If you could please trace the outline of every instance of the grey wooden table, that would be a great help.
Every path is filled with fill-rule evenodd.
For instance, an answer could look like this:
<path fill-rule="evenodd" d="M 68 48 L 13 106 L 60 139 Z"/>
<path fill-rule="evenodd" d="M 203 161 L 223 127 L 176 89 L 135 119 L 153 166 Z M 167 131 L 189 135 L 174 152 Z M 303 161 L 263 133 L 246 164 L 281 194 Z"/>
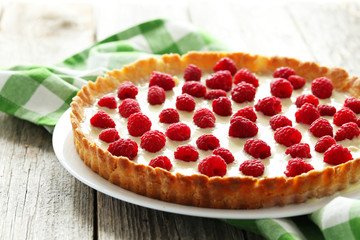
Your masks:
<path fill-rule="evenodd" d="M 316 61 L 322 65 L 337 66 L 347 69 L 351 75 L 360 75 L 360 3 L 356 1 L 333 1 L 329 2 L 301 1 L 274 2 L 276 3 L 237 1 L 167 1 L 163 0 L 149 1 L 103 1 L 93 4 L 85 2 L 70 2 L 54 4 L 47 4 L 36 2 L 0 2 L 0 68 L 20 64 L 40 64 L 51 65 L 89 46 L 95 41 L 143 21 L 161 17 L 189 21 L 227 43 L 235 51 L 242 51 L 256 54 L 289 56 L 307 60 Z M 256 235 L 237 229 L 216 219 L 186 216 L 147 209 L 115 199 L 91 189 L 74 178 L 62 167 L 56 158 L 52 148 L 51 135 L 43 128 L 0 112 L 0 239 L 263 239 Z"/>

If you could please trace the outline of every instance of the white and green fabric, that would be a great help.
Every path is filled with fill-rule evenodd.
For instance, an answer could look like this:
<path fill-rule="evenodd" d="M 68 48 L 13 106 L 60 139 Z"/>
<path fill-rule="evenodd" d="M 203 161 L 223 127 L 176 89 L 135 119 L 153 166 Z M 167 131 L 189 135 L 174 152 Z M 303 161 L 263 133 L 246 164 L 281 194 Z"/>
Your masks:
<path fill-rule="evenodd" d="M 15 66 L 9 69 L 0 71 L 0 110 L 7 113 L 45 127 L 51 132 L 60 117 L 69 107 L 70 102 L 81 86 L 110 70 L 121 67 L 139 59 L 169 53 L 183 54 L 191 50 L 204 51 L 230 51 L 221 42 L 202 31 L 191 25 L 167 20 L 159 19 L 143 23 L 109 37 L 87 49 L 53 66 Z M 239 228 L 259 234 L 270 240 L 315 239 L 343 240 L 360 239 L 360 200 L 338 197 L 321 209 L 310 215 L 281 219 L 233 220 L 223 220 Z"/>

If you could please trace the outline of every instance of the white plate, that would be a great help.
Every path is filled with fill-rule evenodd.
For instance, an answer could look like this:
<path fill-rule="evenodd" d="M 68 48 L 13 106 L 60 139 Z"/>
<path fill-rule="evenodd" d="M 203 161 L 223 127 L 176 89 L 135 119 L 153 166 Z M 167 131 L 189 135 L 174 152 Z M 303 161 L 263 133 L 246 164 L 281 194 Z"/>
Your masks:
<path fill-rule="evenodd" d="M 67 110 L 60 119 L 54 130 L 53 137 L 53 147 L 56 155 L 62 165 L 75 177 L 82 182 L 98 191 L 113 197 L 130 203 L 149 208 L 173 213 L 203 217 L 217 218 L 238 219 L 278 218 L 301 215 L 310 213 L 320 208 L 339 195 L 353 198 L 360 197 L 360 183 L 350 192 L 338 194 L 335 196 L 309 201 L 305 203 L 289 205 L 284 207 L 274 207 L 270 208 L 245 210 L 215 209 L 195 207 L 176 204 L 153 199 L 125 190 L 101 177 L 84 164 L 78 155 L 74 146 L 71 125 L 69 115 L 71 110 Z"/>

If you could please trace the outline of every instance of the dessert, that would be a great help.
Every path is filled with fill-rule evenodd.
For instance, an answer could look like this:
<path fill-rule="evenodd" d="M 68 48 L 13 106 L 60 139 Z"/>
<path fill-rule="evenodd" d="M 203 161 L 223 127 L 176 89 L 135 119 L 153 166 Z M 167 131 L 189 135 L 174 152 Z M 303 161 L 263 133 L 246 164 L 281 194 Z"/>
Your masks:
<path fill-rule="evenodd" d="M 152 58 L 139 61 L 120 70 L 116 70 L 83 87 L 71 104 L 71 121 L 73 129 L 75 146 L 81 158 L 94 172 L 125 189 L 153 198 L 175 203 L 210 208 L 259 208 L 300 203 L 312 198 L 324 197 L 346 188 L 360 179 L 360 141 L 357 116 L 358 103 L 357 99 L 360 95 L 360 80 L 355 77 L 350 78 L 344 69 L 321 67 L 314 63 L 304 62 L 289 58 L 254 56 L 242 53 L 204 53 L 192 52 L 181 57 L 177 55 L 165 55 L 158 59 Z M 114 97 L 117 103 L 115 109 L 113 103 Z M 104 133 L 104 129 L 116 129 Z M 165 101 L 162 95 L 165 90 Z"/>

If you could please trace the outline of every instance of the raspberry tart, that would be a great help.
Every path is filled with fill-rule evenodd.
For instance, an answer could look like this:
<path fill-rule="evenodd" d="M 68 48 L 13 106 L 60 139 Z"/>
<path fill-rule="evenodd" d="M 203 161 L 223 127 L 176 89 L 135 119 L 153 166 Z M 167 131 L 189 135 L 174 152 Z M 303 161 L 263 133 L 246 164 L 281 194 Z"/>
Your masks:
<path fill-rule="evenodd" d="M 83 87 L 71 103 L 71 119 L 76 149 L 84 163 L 101 176 L 124 189 L 152 198 L 180 204 L 212 208 L 251 209 L 301 203 L 311 199 L 332 195 L 360 180 L 360 132 L 359 127 L 360 99 L 360 80 L 347 74 L 344 69 L 323 67 L 311 62 L 302 62 L 292 58 L 266 57 L 241 53 L 207 53 L 191 52 L 183 56 L 175 55 L 165 55 L 158 59 L 152 58 L 141 60 L 120 70 L 112 71 Z"/>

